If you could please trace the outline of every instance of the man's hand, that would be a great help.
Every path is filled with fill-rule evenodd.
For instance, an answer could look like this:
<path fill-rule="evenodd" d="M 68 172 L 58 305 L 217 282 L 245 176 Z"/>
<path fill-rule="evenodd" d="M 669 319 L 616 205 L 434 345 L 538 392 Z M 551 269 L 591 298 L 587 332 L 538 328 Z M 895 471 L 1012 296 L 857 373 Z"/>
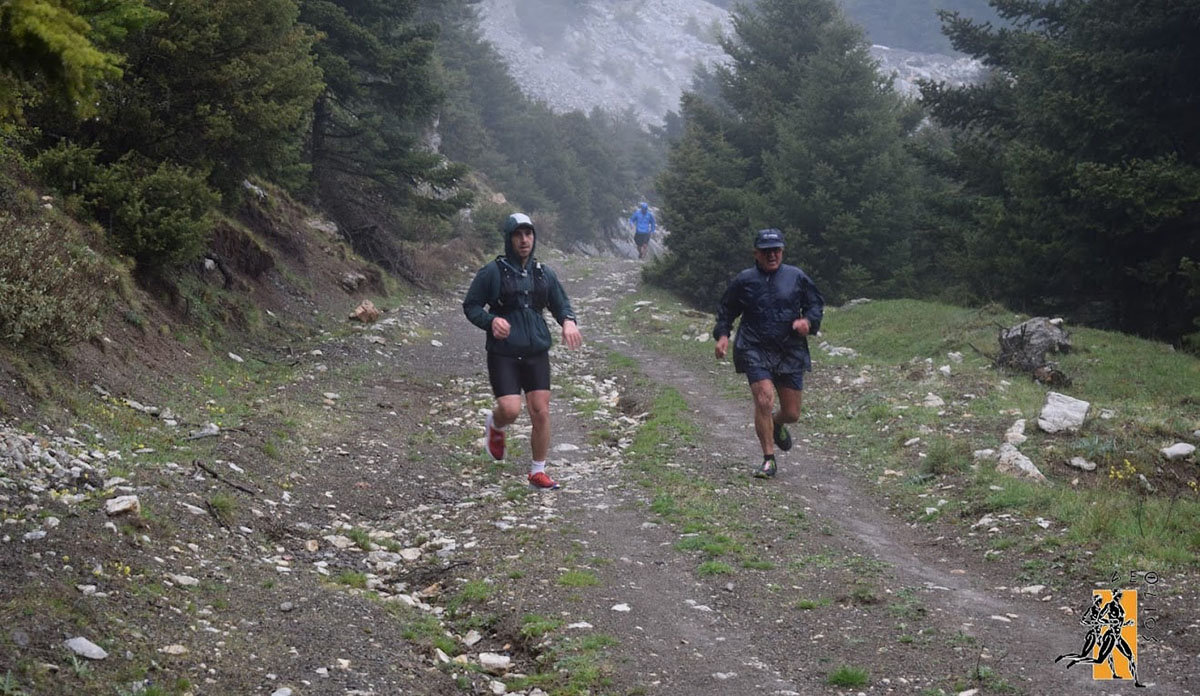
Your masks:
<path fill-rule="evenodd" d="M 566 320 L 562 326 L 562 340 L 569 348 L 574 349 L 581 347 L 583 340 L 575 322 L 572 320 Z"/>
<path fill-rule="evenodd" d="M 794 321 L 792 325 L 793 329 L 802 336 L 808 336 L 811 329 L 811 323 L 805 318 L 801 318 Z"/>
<path fill-rule="evenodd" d="M 506 339 L 510 333 L 510 325 L 507 320 L 501 317 L 497 317 L 493 319 L 491 326 L 492 335 L 497 339 L 502 340 Z"/>
<path fill-rule="evenodd" d="M 715 357 L 718 359 L 723 359 L 727 353 L 729 340 L 728 336 L 722 336 L 716 341 L 715 352 Z"/>

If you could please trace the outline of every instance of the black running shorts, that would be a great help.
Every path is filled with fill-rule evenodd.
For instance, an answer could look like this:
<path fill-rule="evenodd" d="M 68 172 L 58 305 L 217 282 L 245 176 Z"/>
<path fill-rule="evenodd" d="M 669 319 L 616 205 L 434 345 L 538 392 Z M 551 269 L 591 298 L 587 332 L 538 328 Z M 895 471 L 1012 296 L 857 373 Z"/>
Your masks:
<path fill-rule="evenodd" d="M 548 352 L 526 357 L 516 357 L 499 355 L 488 352 L 487 357 L 487 364 L 490 382 L 495 396 L 519 395 L 523 391 L 550 390 L 550 364 Z"/>
<path fill-rule="evenodd" d="M 648 233 L 635 233 L 634 238 L 634 242 L 636 246 L 643 246 L 648 244 L 650 240 L 651 234 L 647 232 Z"/>

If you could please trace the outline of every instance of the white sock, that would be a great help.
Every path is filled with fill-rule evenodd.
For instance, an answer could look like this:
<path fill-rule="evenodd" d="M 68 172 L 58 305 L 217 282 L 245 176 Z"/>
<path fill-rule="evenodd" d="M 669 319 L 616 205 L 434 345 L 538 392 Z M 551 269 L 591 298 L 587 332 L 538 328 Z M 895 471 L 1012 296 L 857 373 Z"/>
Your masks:
<path fill-rule="evenodd" d="M 499 431 L 504 432 L 507 426 L 496 426 L 494 423 L 494 414 L 490 411 L 486 421 L 487 426 L 495 430 Z"/>
<path fill-rule="evenodd" d="M 543 459 L 543 461 L 532 461 L 531 466 L 530 473 L 531 475 L 539 473 L 544 472 L 546 467 L 546 463 Z"/>

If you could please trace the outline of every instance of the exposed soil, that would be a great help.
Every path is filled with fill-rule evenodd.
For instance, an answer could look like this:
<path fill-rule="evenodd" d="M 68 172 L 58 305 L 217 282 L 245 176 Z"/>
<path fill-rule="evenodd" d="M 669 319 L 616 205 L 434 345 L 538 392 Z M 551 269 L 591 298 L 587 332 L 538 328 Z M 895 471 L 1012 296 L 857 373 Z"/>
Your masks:
<path fill-rule="evenodd" d="M 286 382 L 268 388 L 237 427 L 216 438 L 186 443 L 176 464 L 134 469 L 130 486 L 150 513 L 107 529 L 102 499 L 73 506 L 50 500 L 6 502 L 0 557 L 0 679 L 10 671 L 15 694 L 128 693 L 145 679 L 171 693 L 226 694 L 490 694 L 494 678 L 438 657 L 439 635 L 474 662 L 481 651 L 510 656 L 510 675 L 570 669 L 563 640 L 609 636 L 592 693 L 679 696 L 703 694 L 951 693 L 1134 694 L 1131 683 L 1093 681 L 1087 664 L 1068 670 L 1053 657 L 1078 650 L 1084 634 L 1077 618 L 1102 580 L 1055 575 L 1035 580 L 1045 591 L 1021 594 L 1019 558 L 988 560 L 954 523 L 912 525 L 892 514 L 888 501 L 835 443 L 798 441 L 771 482 L 749 478 L 755 452 L 748 397 L 727 396 L 728 363 L 689 365 L 652 352 L 607 312 L 621 296 L 636 292 L 639 264 L 625 259 L 550 257 L 579 312 L 586 345 L 579 352 L 555 347 L 554 447 L 550 472 L 565 485 L 559 492 L 530 492 L 524 482 L 528 418 L 513 425 L 510 461 L 493 464 L 479 448 L 483 417 L 491 402 L 483 361 L 483 335 L 463 318 L 459 303 L 472 269 L 458 269 L 460 285 L 448 293 L 423 295 L 388 313 L 380 326 L 289 339 L 291 344 L 254 349 L 264 361 L 296 363 Z M 738 501 L 758 565 L 703 576 L 696 555 L 674 548 L 685 532 L 650 510 L 654 492 L 634 482 L 620 445 L 643 421 L 656 391 L 671 387 L 684 397 L 703 435 L 663 449 L 662 466 L 677 468 Z M 1199 694 L 1195 576 L 1164 578 L 1158 587 L 1159 642 L 1140 643 L 1139 664 L 1146 693 Z M 62 642 L 82 634 L 110 651 L 105 661 L 73 663 Z M 822 391 L 833 387 L 819 361 L 805 388 L 806 408 L 819 410 Z M 828 676 L 843 665 L 867 670 L 864 686 L 832 687 Z M 22 541 L 49 513 L 62 520 L 44 540 Z M 634 358 L 639 374 L 613 374 L 609 352 Z M 527 630 L 530 616 L 556 621 L 545 636 Z M 353 304 L 345 293 L 321 300 L 346 315 Z M 565 583 L 565 572 L 583 568 L 597 583 Z M 341 545 L 334 538 L 367 532 L 374 543 Z M 382 557 L 401 549 L 420 549 L 413 561 Z M 611 405 L 599 412 L 579 407 L 585 396 Z M 478 629 L 480 642 L 464 645 L 466 627 Z M 442 628 L 419 629 L 435 618 Z"/>

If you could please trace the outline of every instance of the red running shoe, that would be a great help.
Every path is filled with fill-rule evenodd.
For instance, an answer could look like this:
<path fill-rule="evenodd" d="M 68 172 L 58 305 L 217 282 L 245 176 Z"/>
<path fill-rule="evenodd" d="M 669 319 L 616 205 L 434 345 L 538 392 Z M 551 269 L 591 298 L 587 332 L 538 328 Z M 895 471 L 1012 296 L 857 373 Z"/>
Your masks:
<path fill-rule="evenodd" d="M 554 490 L 560 488 L 560 484 L 552 479 L 543 471 L 528 475 L 528 480 L 531 485 L 539 489 Z"/>
<path fill-rule="evenodd" d="M 486 429 L 485 433 L 486 443 L 485 447 L 487 451 L 493 459 L 499 461 L 504 459 L 506 446 L 506 432 L 493 428 L 490 414 L 486 423 Z"/>

